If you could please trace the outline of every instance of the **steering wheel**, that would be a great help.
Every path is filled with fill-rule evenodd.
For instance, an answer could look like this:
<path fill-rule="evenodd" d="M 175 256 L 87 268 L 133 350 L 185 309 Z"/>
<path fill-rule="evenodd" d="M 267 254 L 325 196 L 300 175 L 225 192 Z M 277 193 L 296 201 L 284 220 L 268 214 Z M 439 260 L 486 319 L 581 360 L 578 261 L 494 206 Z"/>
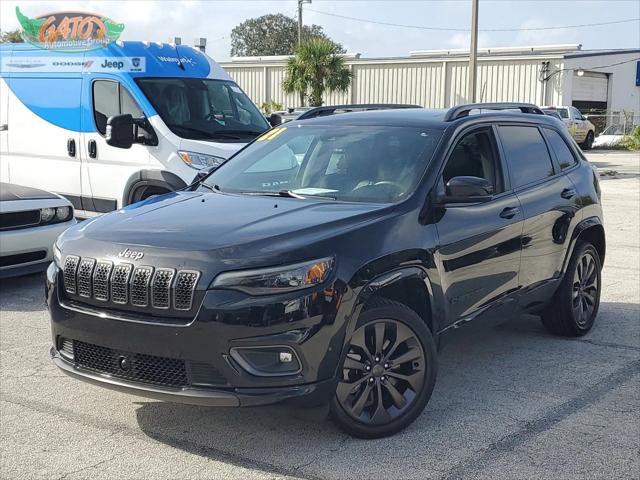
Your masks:
<path fill-rule="evenodd" d="M 404 187 L 398 183 L 391 181 L 380 181 L 373 184 L 363 185 L 354 189 L 353 192 L 355 193 L 364 189 L 374 189 L 379 186 L 381 187 L 385 187 L 393 192 L 394 189 L 396 191 L 396 195 L 401 195 L 404 191 Z"/>

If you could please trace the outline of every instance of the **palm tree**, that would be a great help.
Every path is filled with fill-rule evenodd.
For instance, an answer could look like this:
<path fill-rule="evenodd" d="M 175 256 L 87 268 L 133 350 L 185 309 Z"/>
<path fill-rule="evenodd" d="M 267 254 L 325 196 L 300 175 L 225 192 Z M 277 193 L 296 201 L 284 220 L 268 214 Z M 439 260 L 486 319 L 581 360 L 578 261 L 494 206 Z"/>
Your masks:
<path fill-rule="evenodd" d="M 295 50 L 294 57 L 290 58 L 286 67 L 286 75 L 282 85 L 285 92 L 290 93 L 298 92 L 302 105 L 308 94 L 310 106 L 321 106 L 323 102 L 323 93 L 333 91 L 346 92 L 350 86 L 353 74 L 345 64 L 343 57 L 339 55 L 340 51 L 337 45 L 325 39 L 319 38 L 313 38 L 298 45 Z"/>

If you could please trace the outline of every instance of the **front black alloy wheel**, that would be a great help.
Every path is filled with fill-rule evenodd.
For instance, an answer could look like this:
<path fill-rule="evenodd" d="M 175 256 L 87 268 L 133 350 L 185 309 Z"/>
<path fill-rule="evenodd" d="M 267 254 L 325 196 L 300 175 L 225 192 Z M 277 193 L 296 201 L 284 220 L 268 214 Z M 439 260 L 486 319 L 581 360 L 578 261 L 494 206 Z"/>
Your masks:
<path fill-rule="evenodd" d="M 436 364 L 434 343 L 430 332 L 421 318 L 413 311 L 401 304 L 388 300 L 376 299 L 361 316 L 349 342 L 347 353 L 339 372 L 339 380 L 332 406 L 333 417 L 341 427 L 354 436 L 372 438 L 390 435 L 404 428 L 420 414 L 429 399 L 435 380 Z"/>

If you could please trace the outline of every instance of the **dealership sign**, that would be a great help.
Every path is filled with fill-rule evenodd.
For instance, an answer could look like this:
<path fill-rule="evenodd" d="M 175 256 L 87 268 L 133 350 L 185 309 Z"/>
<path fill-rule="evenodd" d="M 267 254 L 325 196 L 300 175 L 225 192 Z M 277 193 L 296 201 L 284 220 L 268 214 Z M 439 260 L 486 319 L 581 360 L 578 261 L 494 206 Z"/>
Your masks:
<path fill-rule="evenodd" d="M 34 18 L 30 18 L 21 13 L 18 7 L 16 7 L 16 14 L 22 28 L 21 35 L 24 40 L 40 48 L 61 51 L 83 51 L 101 48 L 118 39 L 124 28 L 123 24 L 117 23 L 106 17 L 90 13 L 69 11 L 42 15 Z"/>

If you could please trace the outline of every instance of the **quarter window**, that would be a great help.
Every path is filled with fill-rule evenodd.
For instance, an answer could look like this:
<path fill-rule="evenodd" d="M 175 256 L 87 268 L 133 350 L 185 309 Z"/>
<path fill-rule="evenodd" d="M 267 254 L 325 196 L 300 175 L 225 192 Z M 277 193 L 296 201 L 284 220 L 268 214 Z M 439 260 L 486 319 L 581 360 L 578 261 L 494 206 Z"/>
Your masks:
<path fill-rule="evenodd" d="M 126 88 L 119 83 L 112 81 L 100 80 L 93 83 L 93 95 L 94 117 L 97 130 L 103 135 L 106 133 L 106 124 L 109 117 L 122 114 L 130 114 L 135 118 L 143 117 L 143 112 Z"/>
<path fill-rule="evenodd" d="M 576 159 L 568 146 L 559 133 L 554 130 L 545 128 L 545 132 L 550 145 L 555 154 L 561 169 L 564 170 L 571 167 L 576 164 Z"/>
<path fill-rule="evenodd" d="M 509 171 L 513 187 L 516 188 L 551 176 L 555 173 L 548 149 L 540 131 L 536 127 L 518 126 L 499 126 L 500 135 L 509 167 Z"/>

